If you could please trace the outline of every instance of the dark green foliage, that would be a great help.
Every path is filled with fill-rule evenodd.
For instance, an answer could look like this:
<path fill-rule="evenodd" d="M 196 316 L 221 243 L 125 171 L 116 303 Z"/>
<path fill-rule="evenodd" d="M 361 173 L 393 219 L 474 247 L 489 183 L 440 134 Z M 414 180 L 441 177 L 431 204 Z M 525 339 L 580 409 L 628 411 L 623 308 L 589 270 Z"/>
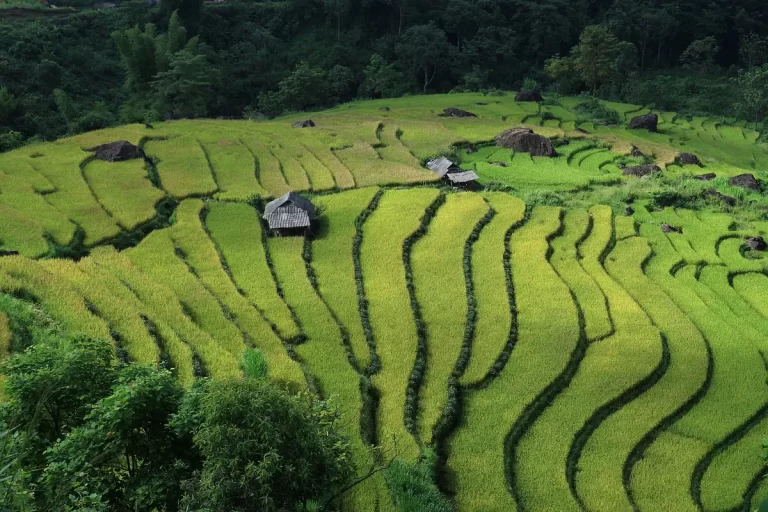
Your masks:
<path fill-rule="evenodd" d="M 23 468 L 22 462 L 26 448 L 26 437 L 18 430 L 12 430 L 0 420 L 0 510 L 11 512 L 33 512 L 33 495 L 30 482 L 31 474 Z"/>
<path fill-rule="evenodd" d="M 48 503 L 56 510 L 80 510 L 90 507 L 99 510 L 136 510 L 173 509 L 180 498 L 180 480 L 189 470 L 181 460 L 187 459 L 186 453 L 191 447 L 189 441 L 180 438 L 167 424 L 175 412 L 183 393 L 171 372 L 147 366 L 131 365 L 121 370 L 111 394 L 96 403 L 86 417 L 83 424 L 73 429 L 67 437 L 56 444 L 46 454 L 48 463 L 42 480 L 47 492 Z"/>
<path fill-rule="evenodd" d="M 92 405 L 108 394 L 117 374 L 112 345 L 108 341 L 77 338 L 71 340 L 55 338 L 46 343 L 36 344 L 6 361 L 0 367 L 0 373 L 6 376 L 5 385 L 5 396 L 7 400 L 2 411 L 5 420 L 11 429 L 24 429 L 31 434 L 29 457 L 31 463 L 39 462 L 45 447 L 53 443 L 80 425 Z"/>
<path fill-rule="evenodd" d="M 373 54 L 368 64 L 363 71 L 365 78 L 361 87 L 360 95 L 364 96 L 377 98 L 394 97 L 403 93 L 406 89 L 404 75 L 399 71 L 395 65 L 387 63 L 383 57 L 377 54 Z"/>
<path fill-rule="evenodd" d="M 329 91 L 328 77 L 322 69 L 310 66 L 307 62 L 301 62 L 292 73 L 280 82 L 278 90 L 264 94 L 259 98 L 259 106 L 265 114 L 272 116 L 277 115 L 285 111 L 299 111 L 322 106 L 327 102 Z"/>
<path fill-rule="evenodd" d="M 387 470 L 385 475 L 388 486 L 395 502 L 401 512 L 452 512 L 454 509 L 450 502 L 440 492 L 434 482 L 436 474 L 435 470 L 437 459 L 433 451 L 425 448 L 419 460 L 415 463 L 396 458 Z"/>
<path fill-rule="evenodd" d="M 261 351 L 257 349 L 250 349 L 244 353 L 242 360 L 244 374 L 249 378 L 259 380 L 264 380 L 268 378 L 268 363 L 265 357 Z"/>
<path fill-rule="evenodd" d="M 194 510 L 273 511 L 281 508 L 294 509 L 296 505 L 310 499 L 332 495 L 333 490 L 352 474 L 352 455 L 348 444 L 338 431 L 339 412 L 331 402 L 315 402 L 307 395 L 290 396 L 272 385 L 258 380 L 247 379 L 227 382 L 208 381 L 188 394 L 174 423 L 180 432 L 189 431 L 194 435 L 194 442 L 203 457 L 202 468 L 195 478 L 186 501 Z"/>
<path fill-rule="evenodd" d="M 0 310 L 7 315 L 11 334 L 11 353 L 22 352 L 32 345 L 44 340 L 57 339 L 63 337 L 58 327 L 47 315 L 32 302 L 33 298 L 24 296 L 19 298 L 4 294 L 0 294 Z"/>
<path fill-rule="evenodd" d="M 593 98 L 577 105 L 573 109 L 578 115 L 578 122 L 590 121 L 596 124 L 611 125 L 618 125 L 621 120 L 619 113 L 616 111 L 603 105 L 599 100 Z"/>

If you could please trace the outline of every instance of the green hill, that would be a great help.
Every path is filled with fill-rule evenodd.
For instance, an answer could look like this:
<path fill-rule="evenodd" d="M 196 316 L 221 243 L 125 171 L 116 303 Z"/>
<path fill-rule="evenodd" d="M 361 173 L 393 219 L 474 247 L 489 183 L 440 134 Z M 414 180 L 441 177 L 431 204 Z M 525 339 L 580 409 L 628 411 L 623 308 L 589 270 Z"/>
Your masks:
<path fill-rule="evenodd" d="M 462 511 L 650 511 L 747 510 L 768 494 L 760 448 L 768 426 L 765 352 L 768 348 L 768 259 L 743 248 L 743 237 L 768 234 L 763 193 L 729 186 L 728 177 L 768 170 L 768 149 L 743 122 L 682 117 L 660 111 L 658 133 L 627 129 L 629 119 L 649 111 L 639 106 L 608 104 L 622 119 L 620 126 L 599 126 L 573 111 L 581 99 L 564 98 L 557 104 L 516 103 L 513 96 L 458 94 L 349 103 L 311 116 L 316 128 L 292 128 L 305 114 L 264 121 L 201 120 L 122 126 L 0 154 L 0 248 L 21 254 L 0 257 L 0 291 L 34 302 L 67 330 L 114 340 L 118 357 L 171 366 L 182 383 L 191 384 L 195 378 L 239 375 L 242 353 L 254 345 L 267 356 L 271 378 L 338 399 L 360 464 L 371 456 L 371 442 L 412 461 L 430 445 L 440 454 L 439 486 Z M 321 213 L 312 238 L 270 237 L 259 219 L 263 202 L 291 190 L 308 193 Z M 558 157 L 535 157 L 493 145 L 497 133 L 521 124 L 554 139 Z M 444 186 L 422 164 L 437 155 L 449 155 L 479 175 L 480 191 L 460 192 Z M 345 496 L 345 510 L 398 510 L 380 473 Z M 88 148 L 121 139 L 140 145 L 149 159 L 114 163 L 95 160 Z M 648 161 L 662 167 L 661 177 L 623 177 L 622 167 Z M 5 313 L 0 312 L 0 354 L 15 349 Z M 680 151 L 696 153 L 704 167 L 675 164 Z M 472 111 L 477 118 L 440 117 L 448 106 Z M 722 205 L 709 190 L 735 197 L 736 206 Z M 706 171 L 718 174 L 710 183 L 691 178 Z M 634 146 L 647 157 L 630 156 Z M 664 233 L 663 222 L 679 229 Z"/>

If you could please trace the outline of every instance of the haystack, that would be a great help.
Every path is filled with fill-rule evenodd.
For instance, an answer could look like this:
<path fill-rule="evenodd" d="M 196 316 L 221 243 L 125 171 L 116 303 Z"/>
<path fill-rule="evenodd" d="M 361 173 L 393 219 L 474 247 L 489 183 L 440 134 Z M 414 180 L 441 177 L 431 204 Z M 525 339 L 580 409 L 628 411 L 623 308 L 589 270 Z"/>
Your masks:
<path fill-rule="evenodd" d="M 542 135 L 535 134 L 532 129 L 524 128 L 512 128 L 504 131 L 495 138 L 496 144 L 506 148 L 512 149 L 516 152 L 524 152 L 529 153 L 533 156 L 541 156 L 552 157 L 556 156 L 556 152 L 550 140 Z"/>
<path fill-rule="evenodd" d="M 316 126 L 314 122 L 310 119 L 306 119 L 308 120 L 299 121 L 293 124 L 293 127 L 300 128 L 309 128 L 314 127 Z"/>
<path fill-rule="evenodd" d="M 144 153 L 140 148 L 125 140 L 121 140 L 110 143 L 103 144 L 87 150 L 95 153 L 95 158 L 109 162 L 113 162 L 122 161 L 144 157 Z"/>

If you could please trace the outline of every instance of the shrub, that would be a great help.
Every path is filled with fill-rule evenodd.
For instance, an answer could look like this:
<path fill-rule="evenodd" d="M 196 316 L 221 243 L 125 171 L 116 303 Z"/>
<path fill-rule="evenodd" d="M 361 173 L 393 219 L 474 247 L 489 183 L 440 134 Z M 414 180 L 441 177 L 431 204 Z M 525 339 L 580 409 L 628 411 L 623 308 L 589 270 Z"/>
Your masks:
<path fill-rule="evenodd" d="M 442 495 L 435 484 L 435 474 L 436 456 L 432 450 L 426 448 L 416 464 L 396 457 L 386 472 L 385 477 L 393 498 L 401 512 L 452 512 L 453 508 L 449 500 Z"/>
<path fill-rule="evenodd" d="M 573 110 L 577 113 L 578 118 L 578 122 L 593 122 L 597 124 L 608 125 L 618 125 L 621 120 L 618 112 L 602 104 L 599 100 L 593 98 L 576 105 Z"/>
<path fill-rule="evenodd" d="M 261 351 L 257 349 L 252 349 L 245 352 L 242 359 L 242 363 L 244 372 L 247 377 L 252 379 L 263 380 L 267 379 L 268 375 L 268 363 L 265 357 Z"/>

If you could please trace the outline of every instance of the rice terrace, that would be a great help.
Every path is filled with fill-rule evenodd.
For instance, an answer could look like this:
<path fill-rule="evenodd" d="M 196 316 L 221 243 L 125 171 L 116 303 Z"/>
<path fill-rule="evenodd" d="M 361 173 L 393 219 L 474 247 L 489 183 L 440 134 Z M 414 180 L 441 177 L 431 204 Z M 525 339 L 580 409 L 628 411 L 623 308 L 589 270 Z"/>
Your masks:
<path fill-rule="evenodd" d="M 619 124 L 606 126 L 582 118 L 575 107 L 585 99 L 565 97 L 556 102 L 515 101 L 515 93 L 490 95 L 465 93 L 351 102 L 329 110 L 269 120 L 180 120 L 108 128 L 0 154 L 0 351 L 4 358 L 19 350 L 14 313 L 24 303 L 69 333 L 112 340 L 118 359 L 167 367 L 186 388 L 202 377 L 240 377 L 244 355 L 255 348 L 264 355 L 271 380 L 336 401 L 358 467 L 393 457 L 415 463 L 423 453 L 434 453 L 434 482 L 458 511 L 751 511 L 768 495 L 761 444 L 768 435 L 768 259 L 764 253 L 768 224 L 761 209 L 768 168 L 768 149 L 747 121 L 683 116 L 620 103 L 600 103 L 619 114 Z M 336 499 L 341 510 L 398 510 L 383 471 L 374 473 Z M 283 196 L 270 212 L 290 207 L 279 220 L 263 214 L 266 204 Z M 428 167 L 445 156 L 443 176 Z"/>

